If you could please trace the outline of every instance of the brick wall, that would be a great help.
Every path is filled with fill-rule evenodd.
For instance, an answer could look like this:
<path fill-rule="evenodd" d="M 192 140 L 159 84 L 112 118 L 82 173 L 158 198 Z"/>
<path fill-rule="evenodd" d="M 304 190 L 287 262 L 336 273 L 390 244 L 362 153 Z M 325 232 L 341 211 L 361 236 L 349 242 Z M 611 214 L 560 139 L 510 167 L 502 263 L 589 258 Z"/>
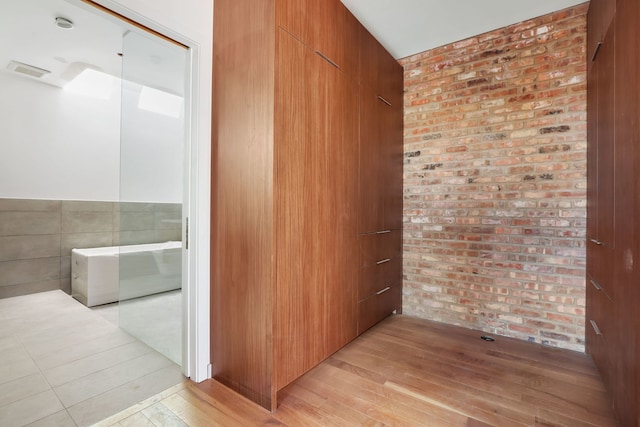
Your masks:
<path fill-rule="evenodd" d="M 584 351 L 586 196 L 586 73 L 585 56 L 587 3 L 401 59 L 405 72 L 404 261 L 404 313 L 411 315 L 574 350 Z"/>

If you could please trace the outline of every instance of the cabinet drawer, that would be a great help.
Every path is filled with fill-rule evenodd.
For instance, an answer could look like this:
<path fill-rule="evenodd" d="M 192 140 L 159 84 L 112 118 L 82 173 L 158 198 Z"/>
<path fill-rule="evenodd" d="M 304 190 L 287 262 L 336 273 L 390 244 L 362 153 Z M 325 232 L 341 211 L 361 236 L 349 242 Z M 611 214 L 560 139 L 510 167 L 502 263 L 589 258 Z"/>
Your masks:
<path fill-rule="evenodd" d="M 392 313 L 395 309 L 400 309 L 401 303 L 401 287 L 399 286 L 385 288 L 372 296 L 358 303 L 358 334 L 360 334 L 374 325 Z"/>
<path fill-rule="evenodd" d="M 358 300 L 361 301 L 373 295 L 387 287 L 397 287 L 401 285 L 402 279 L 402 261 L 400 257 L 392 259 L 388 262 L 378 265 L 372 265 L 362 268 L 360 271 L 358 283 Z"/>
<path fill-rule="evenodd" d="M 394 230 L 377 233 L 359 235 L 360 257 L 359 267 L 384 264 L 392 259 L 401 256 L 401 237 L 400 230 Z"/>

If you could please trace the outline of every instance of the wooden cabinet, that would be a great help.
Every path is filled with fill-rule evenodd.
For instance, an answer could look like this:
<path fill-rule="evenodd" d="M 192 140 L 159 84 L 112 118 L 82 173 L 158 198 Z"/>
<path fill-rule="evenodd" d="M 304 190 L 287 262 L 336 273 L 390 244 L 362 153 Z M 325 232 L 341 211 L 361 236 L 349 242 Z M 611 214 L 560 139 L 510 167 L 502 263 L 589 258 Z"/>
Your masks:
<path fill-rule="evenodd" d="M 277 209 L 277 305 L 276 359 L 284 362 L 277 368 L 277 388 L 281 388 L 311 368 L 355 337 L 357 322 L 355 310 L 357 266 L 352 254 L 357 253 L 356 227 L 357 197 L 358 134 L 357 99 L 358 88 L 335 67 L 283 30 L 278 30 L 278 79 L 276 97 L 276 173 L 278 184 Z"/>
<path fill-rule="evenodd" d="M 361 333 L 394 311 L 401 312 L 402 282 L 401 236 L 402 208 L 402 85 L 402 69 L 397 63 L 369 33 L 363 32 L 360 41 L 361 90 L 360 94 L 359 197 L 359 212 L 358 229 L 360 236 L 361 265 L 358 298 L 358 333 Z"/>
<path fill-rule="evenodd" d="M 587 283 L 586 346 L 600 372 L 612 398 L 612 404 L 623 426 L 640 426 L 640 366 L 640 311 L 640 238 L 637 220 L 640 216 L 640 180 L 637 172 L 640 168 L 640 122 L 637 115 L 640 110 L 640 51 L 636 48 L 639 37 L 640 5 L 636 0 L 591 0 L 588 16 L 588 128 Z"/>
<path fill-rule="evenodd" d="M 277 5 L 277 24 L 311 49 L 322 55 L 347 75 L 354 78 L 358 78 L 359 54 L 359 39 L 362 27 L 357 20 L 341 2 L 333 0 L 324 1 L 278 0 Z"/>
<path fill-rule="evenodd" d="M 211 348 L 213 377 L 268 409 L 276 409 L 278 391 L 354 338 L 364 323 L 371 325 L 400 306 L 400 258 L 402 114 L 400 101 L 391 109 L 376 111 L 370 119 L 376 122 L 375 134 L 380 143 L 373 152 L 381 178 L 373 199 L 383 207 L 377 227 L 386 227 L 393 239 L 374 239 L 364 253 L 373 253 L 373 266 L 387 249 L 393 256 L 393 262 L 383 262 L 365 291 L 358 226 L 362 207 L 359 196 L 361 177 L 361 99 L 360 53 L 363 28 L 338 0 L 314 1 L 271 0 L 256 3 L 249 0 L 215 0 L 214 11 L 212 206 L 211 318 Z M 402 99 L 402 70 L 397 62 L 390 80 L 380 71 L 380 81 L 400 81 L 388 98 Z"/>

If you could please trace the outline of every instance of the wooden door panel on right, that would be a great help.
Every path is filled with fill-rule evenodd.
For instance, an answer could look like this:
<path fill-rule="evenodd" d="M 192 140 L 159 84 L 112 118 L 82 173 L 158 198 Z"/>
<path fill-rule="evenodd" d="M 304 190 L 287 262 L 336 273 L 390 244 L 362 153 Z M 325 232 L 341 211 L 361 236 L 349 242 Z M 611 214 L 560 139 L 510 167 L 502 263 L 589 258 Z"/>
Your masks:
<path fill-rule="evenodd" d="M 350 257 L 358 254 L 356 227 L 357 215 L 357 122 L 357 90 L 341 72 L 315 52 L 285 31 L 278 30 L 278 50 L 279 78 L 276 88 L 276 120 L 275 133 L 277 234 L 276 267 L 276 382 L 278 390 L 298 377 L 355 337 L 357 330 L 357 263 Z"/>
<path fill-rule="evenodd" d="M 339 0 L 306 1 L 296 0 L 277 0 L 276 5 L 276 16 L 277 24 L 313 50 L 320 52 L 339 67 L 343 72 L 357 83 L 359 51 L 360 25 L 357 20 Z"/>

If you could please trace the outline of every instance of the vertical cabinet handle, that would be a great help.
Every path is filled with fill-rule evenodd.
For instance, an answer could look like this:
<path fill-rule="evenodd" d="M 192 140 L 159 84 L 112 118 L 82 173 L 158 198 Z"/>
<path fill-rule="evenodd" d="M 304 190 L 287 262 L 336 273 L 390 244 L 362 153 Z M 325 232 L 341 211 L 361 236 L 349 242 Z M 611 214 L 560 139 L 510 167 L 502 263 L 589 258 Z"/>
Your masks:
<path fill-rule="evenodd" d="M 596 239 L 590 239 L 591 242 L 597 245 L 603 245 L 603 242 Z"/>
<path fill-rule="evenodd" d="M 602 334 L 599 328 L 594 320 L 590 320 L 590 322 L 596 334 L 601 336 Z"/>

